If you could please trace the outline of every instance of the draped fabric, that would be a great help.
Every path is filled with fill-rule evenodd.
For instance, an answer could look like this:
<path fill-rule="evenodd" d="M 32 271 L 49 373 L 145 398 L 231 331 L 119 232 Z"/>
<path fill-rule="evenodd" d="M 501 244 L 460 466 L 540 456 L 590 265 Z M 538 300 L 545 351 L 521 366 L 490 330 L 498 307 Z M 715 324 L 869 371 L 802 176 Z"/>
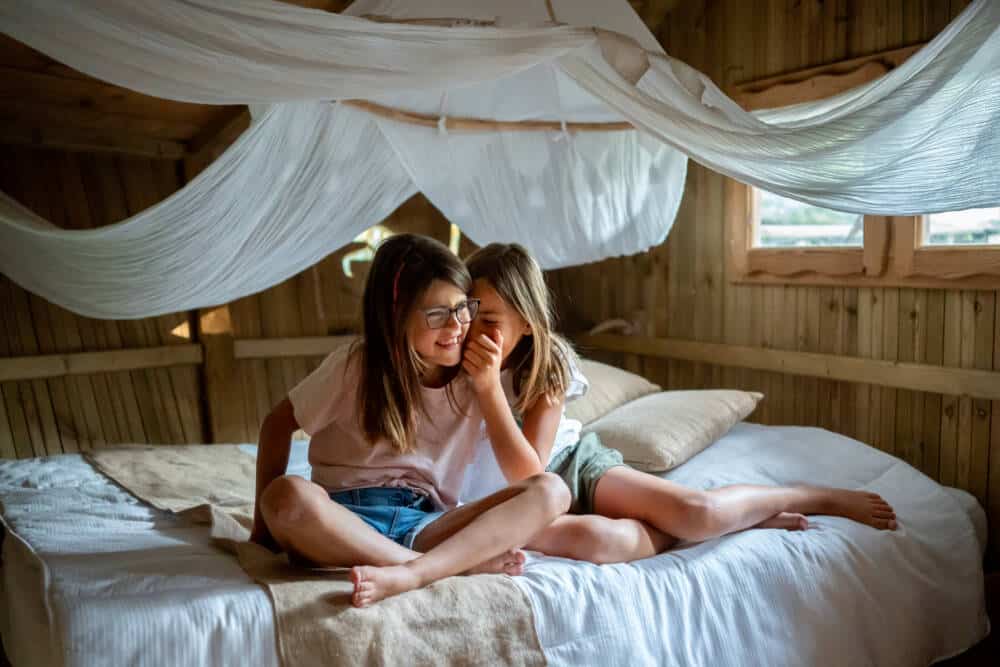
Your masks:
<path fill-rule="evenodd" d="M 707 77 L 665 54 L 626 2 L 553 0 L 555 26 L 543 0 L 359 0 L 343 16 L 262 0 L 163 0 L 151 4 L 118 0 L 8 0 L 0 5 L 0 30 L 84 72 L 152 95 L 191 102 L 260 104 L 252 128 L 200 176 L 164 202 L 114 226 L 90 231 L 57 230 L 5 197 L 0 197 L 0 270 L 28 289 L 81 314 L 117 318 L 140 317 L 219 303 L 274 285 L 341 246 L 419 189 L 476 242 L 517 241 L 527 246 L 547 268 L 645 250 L 666 238 L 683 192 L 687 155 L 721 173 L 795 199 L 846 211 L 893 214 L 926 213 L 1000 204 L 1000 7 L 996 0 L 977 0 L 925 48 L 883 78 L 828 100 L 749 114 L 724 95 Z M 605 122 L 628 120 L 638 131 L 450 132 L 375 117 L 330 101 L 359 98 L 438 117 Z M 650 67 L 635 83 L 609 53 L 609 43 L 594 27 L 626 35 L 625 50 L 648 58 Z M 411 19 L 441 19 L 434 25 L 408 23 Z M 395 24 L 364 18 L 387 15 Z"/>
<path fill-rule="evenodd" d="M 137 318 L 224 303 L 277 284 L 347 244 L 360 232 L 383 219 L 416 191 L 378 127 L 363 112 L 326 103 L 304 102 L 267 107 L 233 146 L 188 185 L 161 202 L 120 223 L 89 230 L 61 231 L 5 197 L 0 202 L 0 251 L 0 268 L 23 287 L 69 310 L 89 316 L 116 319 Z"/>
<path fill-rule="evenodd" d="M 1000 171 L 995 166 L 1000 158 L 1000 0 L 974 2 L 934 40 L 882 78 L 828 99 L 749 114 L 722 93 L 706 76 L 673 59 L 656 58 L 637 88 L 600 60 L 572 55 L 559 59 L 562 69 L 583 87 L 623 114 L 633 124 L 720 173 L 798 200 L 843 211 L 890 215 L 911 215 L 995 206 L 1000 202 Z"/>

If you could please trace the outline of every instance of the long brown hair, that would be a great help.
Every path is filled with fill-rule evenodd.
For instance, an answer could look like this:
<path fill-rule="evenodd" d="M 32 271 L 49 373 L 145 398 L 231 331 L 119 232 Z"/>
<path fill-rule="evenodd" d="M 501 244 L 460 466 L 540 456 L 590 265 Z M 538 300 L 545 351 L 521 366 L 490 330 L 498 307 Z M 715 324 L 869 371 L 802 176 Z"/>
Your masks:
<path fill-rule="evenodd" d="M 528 324 L 531 330 L 512 350 L 507 361 L 507 366 L 512 372 L 517 399 L 514 409 L 522 413 L 542 398 L 554 403 L 564 397 L 570 382 L 570 366 L 575 357 L 571 345 L 562 337 L 554 332 L 554 319 L 549 292 L 540 267 L 524 247 L 518 244 L 492 243 L 473 253 L 466 261 L 472 280 L 485 279 L 496 291 Z"/>
<path fill-rule="evenodd" d="M 407 322 L 424 292 L 434 280 L 442 280 L 467 293 L 472 285 L 466 266 L 444 245 L 431 238 L 412 234 L 399 234 L 386 239 L 377 249 L 366 282 L 363 298 L 363 334 L 359 358 L 361 368 L 357 404 L 361 428 L 367 440 L 373 443 L 385 437 L 401 454 L 413 450 L 418 412 L 426 414 L 421 397 L 421 375 L 426 368 L 407 337 Z"/>

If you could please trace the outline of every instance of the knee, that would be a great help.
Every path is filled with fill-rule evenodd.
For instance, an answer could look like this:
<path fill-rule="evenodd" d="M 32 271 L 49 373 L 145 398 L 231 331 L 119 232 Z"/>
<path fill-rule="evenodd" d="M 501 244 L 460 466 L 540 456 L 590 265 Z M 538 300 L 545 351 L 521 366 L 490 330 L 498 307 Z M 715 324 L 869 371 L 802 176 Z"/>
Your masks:
<path fill-rule="evenodd" d="M 542 506 L 546 514 L 554 518 L 565 513 L 569 510 L 572 500 L 571 494 L 566 484 L 558 475 L 547 471 L 526 479 L 528 491 L 538 496 L 538 501 Z"/>
<path fill-rule="evenodd" d="M 717 535 L 719 522 L 719 512 L 717 504 L 710 493 L 698 490 L 686 495 L 682 502 L 682 515 L 685 528 L 682 532 L 687 533 L 677 536 L 690 540 L 703 540 Z"/>
<path fill-rule="evenodd" d="M 308 512 L 312 494 L 312 483 L 299 476 L 285 475 L 274 480 L 267 486 L 261 496 L 261 511 L 269 527 L 273 530 L 275 526 L 301 520 Z"/>

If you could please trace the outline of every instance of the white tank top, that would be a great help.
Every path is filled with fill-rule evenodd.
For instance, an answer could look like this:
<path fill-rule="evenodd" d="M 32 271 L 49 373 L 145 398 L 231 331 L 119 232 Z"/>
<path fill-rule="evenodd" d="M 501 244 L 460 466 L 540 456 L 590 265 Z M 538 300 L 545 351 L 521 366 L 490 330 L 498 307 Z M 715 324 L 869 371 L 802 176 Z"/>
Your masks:
<path fill-rule="evenodd" d="M 462 503 L 472 502 L 504 488 L 510 486 L 497 463 L 484 421 L 480 425 L 480 430 L 473 461 L 467 468 L 459 498 Z M 589 383 L 575 362 L 571 360 L 569 364 L 570 368 L 570 380 L 560 421 L 549 460 L 553 459 L 562 451 L 574 445 L 579 441 L 582 428 L 582 422 L 568 418 L 565 413 L 565 403 L 584 395 L 589 387 Z M 520 426 L 522 417 L 512 409 L 517 400 L 513 387 L 513 375 L 508 371 L 503 371 L 500 376 L 505 395 Z"/>

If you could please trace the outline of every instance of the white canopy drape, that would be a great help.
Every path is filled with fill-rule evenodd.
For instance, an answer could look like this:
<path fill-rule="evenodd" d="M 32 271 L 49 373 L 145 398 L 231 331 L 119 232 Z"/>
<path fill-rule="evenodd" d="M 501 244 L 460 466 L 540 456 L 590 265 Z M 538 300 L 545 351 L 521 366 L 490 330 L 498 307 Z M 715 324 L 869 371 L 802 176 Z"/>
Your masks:
<path fill-rule="evenodd" d="M 666 237 L 682 194 L 687 155 L 727 175 L 803 201 L 848 211 L 903 214 L 1000 205 L 1000 175 L 994 167 L 1000 154 L 1000 1 L 977 0 L 935 40 L 886 77 L 830 100 L 753 114 L 742 111 L 703 75 L 664 54 L 627 3 L 553 1 L 557 20 L 583 28 L 551 25 L 543 0 L 401 2 L 397 0 L 360 0 L 342 16 L 261 0 L 222 4 L 207 0 L 170 0 L 139 4 L 120 0 L 9 0 L 0 6 L 0 30 L 84 72 L 149 94 L 199 103 L 273 103 L 259 112 L 251 129 L 197 179 L 153 208 L 111 227 L 89 231 L 56 230 L 8 199 L 0 203 L 0 269 L 26 288 L 79 313 L 101 317 L 139 317 L 220 303 L 265 288 L 307 267 L 383 217 L 418 188 L 477 243 L 496 239 L 522 242 L 549 268 L 644 250 Z M 502 120 L 629 121 L 642 131 L 588 133 L 550 132 L 450 133 L 373 117 L 331 101 L 360 97 L 433 116 L 467 116 Z M 588 25 L 624 34 L 649 55 L 650 67 L 635 85 L 604 60 L 606 43 Z M 395 19 L 458 17 L 492 25 L 440 26 L 370 21 L 357 15 L 383 15 Z"/>

